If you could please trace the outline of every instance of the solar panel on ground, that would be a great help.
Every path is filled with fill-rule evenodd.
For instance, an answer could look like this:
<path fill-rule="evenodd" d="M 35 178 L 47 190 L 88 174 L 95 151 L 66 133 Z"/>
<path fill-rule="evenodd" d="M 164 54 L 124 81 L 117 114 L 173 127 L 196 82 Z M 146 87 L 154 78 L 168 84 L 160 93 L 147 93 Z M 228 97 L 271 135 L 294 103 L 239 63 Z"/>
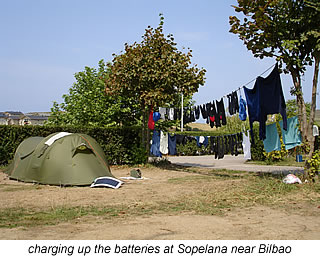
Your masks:
<path fill-rule="evenodd" d="M 92 188 L 99 187 L 108 187 L 116 189 L 120 187 L 123 183 L 123 182 L 114 178 L 110 177 L 98 177 L 100 178 L 96 178 L 93 183 L 92 183 L 90 187 Z"/>

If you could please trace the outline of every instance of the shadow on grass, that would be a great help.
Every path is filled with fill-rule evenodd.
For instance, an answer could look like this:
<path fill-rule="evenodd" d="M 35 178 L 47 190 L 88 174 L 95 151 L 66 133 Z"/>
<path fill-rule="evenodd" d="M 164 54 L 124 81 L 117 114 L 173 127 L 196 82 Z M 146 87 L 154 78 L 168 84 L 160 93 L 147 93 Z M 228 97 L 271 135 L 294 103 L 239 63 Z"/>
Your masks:
<path fill-rule="evenodd" d="M 241 171 L 237 170 L 219 169 L 215 169 L 197 166 L 198 165 L 181 165 L 172 163 L 168 160 L 165 158 L 160 158 L 162 159 L 151 160 L 150 163 L 153 167 L 156 167 L 161 169 L 164 170 L 176 171 L 181 172 L 187 172 L 202 175 L 226 179 L 239 179 L 244 177 L 243 175 L 247 174 L 251 174 L 251 172 Z"/>

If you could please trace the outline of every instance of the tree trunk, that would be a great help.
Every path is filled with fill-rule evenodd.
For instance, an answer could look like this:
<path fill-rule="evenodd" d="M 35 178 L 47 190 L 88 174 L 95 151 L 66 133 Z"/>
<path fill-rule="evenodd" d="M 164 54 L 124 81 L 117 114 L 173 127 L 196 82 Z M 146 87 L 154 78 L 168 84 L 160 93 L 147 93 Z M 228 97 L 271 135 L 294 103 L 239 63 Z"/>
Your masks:
<path fill-rule="evenodd" d="M 147 159 L 146 164 L 148 161 L 149 154 L 150 148 L 150 130 L 148 126 L 149 115 L 151 110 L 151 105 L 150 107 L 149 105 L 147 110 L 146 107 L 145 103 L 142 104 L 143 115 L 142 130 L 142 134 L 141 138 L 142 146 L 145 150 L 148 156 L 147 155 Z"/>
<path fill-rule="evenodd" d="M 142 121 L 142 126 L 141 139 L 141 143 L 143 148 L 146 148 L 146 133 L 147 121 L 145 105 L 143 103 L 142 106 L 142 112 L 143 116 Z"/>
<path fill-rule="evenodd" d="M 146 150 L 149 155 L 150 147 L 150 130 L 148 126 L 147 125 L 146 140 Z M 148 116 L 149 115 L 152 108 L 153 107 L 149 106 L 148 112 Z"/>
<path fill-rule="evenodd" d="M 310 150 L 308 156 L 310 159 L 312 156 L 313 151 L 314 153 L 314 144 L 315 138 L 313 135 L 313 126 L 315 118 L 316 106 L 317 86 L 318 82 L 319 68 L 320 54 L 319 54 L 315 56 L 315 66 L 313 79 L 312 94 L 312 98 L 310 115 L 308 127 L 308 136 L 310 143 Z"/>
<path fill-rule="evenodd" d="M 301 78 L 299 72 L 294 71 L 296 70 L 291 70 L 291 75 L 294 83 L 294 87 L 295 91 L 294 92 L 296 96 L 296 100 L 298 108 L 298 116 L 302 138 L 304 143 L 308 143 L 308 128 L 307 119 L 306 106 L 304 101 L 303 94 L 301 86 Z"/>

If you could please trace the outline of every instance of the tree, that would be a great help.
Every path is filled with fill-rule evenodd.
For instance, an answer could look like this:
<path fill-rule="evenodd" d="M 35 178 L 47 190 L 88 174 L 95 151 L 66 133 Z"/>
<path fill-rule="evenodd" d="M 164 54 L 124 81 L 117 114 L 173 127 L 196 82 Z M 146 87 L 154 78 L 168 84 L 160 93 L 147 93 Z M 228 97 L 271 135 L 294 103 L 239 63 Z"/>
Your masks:
<path fill-rule="evenodd" d="M 298 116 L 299 112 L 297 111 L 299 110 L 297 104 L 296 100 L 292 99 L 286 101 L 286 110 L 287 116 L 288 118 L 296 116 Z M 306 107 L 306 113 L 308 118 L 310 117 L 311 107 L 311 103 L 309 102 L 307 102 L 305 103 Z"/>
<path fill-rule="evenodd" d="M 311 157 L 314 147 L 314 138 L 312 134 L 312 127 L 315 119 L 316 99 L 319 69 L 320 53 L 320 23 L 319 0 L 313 0 L 307 1 L 301 0 L 238 0 L 238 6 L 234 6 L 236 12 L 242 13 L 244 16 L 241 21 L 235 16 L 231 16 L 229 20 L 231 27 L 230 32 L 237 34 L 254 56 L 259 58 L 274 57 L 279 61 L 280 66 L 285 65 L 284 72 L 289 74 L 290 72 L 294 85 L 290 92 L 295 95 L 298 108 L 298 113 L 303 140 L 310 148 L 309 158 Z M 314 68 L 310 117 L 308 121 L 301 83 L 301 76 L 305 71 L 307 66 L 314 64 Z"/>
<path fill-rule="evenodd" d="M 102 60 L 100 60 L 98 69 L 87 67 L 82 71 L 75 74 L 76 81 L 70 89 L 68 94 L 63 95 L 64 102 L 60 104 L 54 102 L 52 110 L 52 116 L 49 120 L 48 124 L 65 125 L 99 126 L 129 125 L 136 124 L 140 118 L 141 114 L 138 112 L 136 102 L 129 98 L 122 96 L 109 96 L 105 94 L 105 81 L 109 76 L 109 70 L 106 63 Z"/>
<path fill-rule="evenodd" d="M 155 30 L 149 26 L 142 37 L 141 43 L 125 44 L 125 52 L 118 55 L 114 54 L 114 58 L 109 67 L 110 71 L 110 75 L 106 82 L 106 92 L 110 95 L 116 95 L 127 96 L 135 99 L 144 115 L 143 120 L 143 144 L 148 148 L 148 141 L 146 127 L 147 115 L 152 108 L 164 106 L 176 106 L 180 101 L 181 95 L 190 96 L 198 90 L 199 86 L 204 84 L 204 80 L 205 70 L 197 68 L 197 65 L 191 66 L 192 50 L 188 49 L 186 53 L 178 50 L 172 34 L 165 37 L 163 30 L 164 18 L 160 13 L 160 24 Z"/>

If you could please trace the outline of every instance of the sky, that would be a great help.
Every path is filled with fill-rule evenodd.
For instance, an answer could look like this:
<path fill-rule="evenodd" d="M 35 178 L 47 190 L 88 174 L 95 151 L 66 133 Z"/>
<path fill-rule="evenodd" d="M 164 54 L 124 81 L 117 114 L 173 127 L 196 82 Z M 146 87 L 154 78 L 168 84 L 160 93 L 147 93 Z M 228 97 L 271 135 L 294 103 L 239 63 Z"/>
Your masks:
<path fill-rule="evenodd" d="M 119 54 L 123 50 L 125 43 L 132 44 L 136 41 L 140 42 L 145 30 L 149 25 L 155 29 L 159 23 L 159 13 L 164 14 L 164 34 L 173 34 L 180 50 L 184 47 L 193 49 L 192 64 L 207 70 L 205 85 L 200 87 L 198 92 L 193 95 L 196 105 L 219 99 L 249 82 L 253 82 L 246 87 L 252 88 L 254 84 L 254 79 L 275 63 L 273 58 L 262 59 L 254 58 L 236 34 L 230 33 L 229 16 L 236 15 L 232 6 L 236 4 L 236 0 L 213 1 L 209 0 L 164 0 L 160 1 L 144 0 L 84 0 L 9 0 L 0 0 L 0 31 L 1 35 L 0 48 L 0 88 L 1 94 L 0 111 L 43 112 L 49 112 L 54 100 L 59 103 L 63 102 L 62 95 L 68 93 L 69 89 L 75 81 L 74 74 L 84 70 L 85 66 L 97 68 L 99 60 L 112 61 L 112 53 Z M 303 78 L 303 88 L 306 101 L 310 101 L 313 71 L 311 66 Z M 290 75 L 281 74 L 284 95 L 286 100 L 295 98 L 289 94 L 292 83 Z M 317 109 L 320 104 L 318 96 Z M 270 71 L 261 76 L 267 76 Z"/>

